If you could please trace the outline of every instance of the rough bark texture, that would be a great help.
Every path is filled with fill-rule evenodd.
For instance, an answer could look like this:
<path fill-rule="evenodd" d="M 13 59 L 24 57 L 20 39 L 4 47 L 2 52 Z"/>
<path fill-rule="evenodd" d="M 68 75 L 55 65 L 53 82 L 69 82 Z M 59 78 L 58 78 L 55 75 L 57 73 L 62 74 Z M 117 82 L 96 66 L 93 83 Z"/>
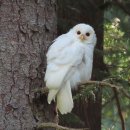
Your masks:
<path fill-rule="evenodd" d="M 39 96 L 39 99 L 35 99 L 35 96 L 33 90 L 38 87 L 44 87 L 43 79 L 44 75 L 45 57 L 44 53 L 46 52 L 47 48 L 56 35 L 56 6 L 55 0 L 1 0 L 0 3 L 0 130 L 33 130 L 37 123 L 45 121 L 53 121 L 55 117 L 55 114 L 53 110 L 53 106 L 51 107 L 47 105 L 46 100 L 44 96 Z"/>
<path fill-rule="evenodd" d="M 100 9 L 100 7 L 103 3 L 105 1 L 101 0 L 70 0 L 58 0 L 58 33 L 60 34 L 65 32 L 68 31 L 69 28 L 77 24 L 78 23 L 87 23 L 93 26 L 96 32 L 97 36 L 97 44 L 96 48 L 102 51 L 103 49 L 103 10 Z M 95 92 L 95 100 L 92 99 L 94 98 L 89 97 L 88 99 L 87 97 L 84 99 L 80 99 L 75 102 L 74 112 L 79 116 L 81 120 L 85 123 L 86 127 L 91 129 L 92 130 L 101 130 L 101 91 L 97 89 Z M 92 79 L 99 80 L 100 80 L 104 77 L 102 72 L 104 72 L 105 68 L 103 61 L 103 56 L 102 54 L 95 51 L 94 60 L 93 74 Z M 60 123 L 65 125 L 65 124 L 64 120 L 63 122 Z M 74 126 L 78 126 L 78 124 L 74 124 L 76 125 Z M 80 125 L 84 124 L 82 123 L 83 124 L 79 124 Z"/>

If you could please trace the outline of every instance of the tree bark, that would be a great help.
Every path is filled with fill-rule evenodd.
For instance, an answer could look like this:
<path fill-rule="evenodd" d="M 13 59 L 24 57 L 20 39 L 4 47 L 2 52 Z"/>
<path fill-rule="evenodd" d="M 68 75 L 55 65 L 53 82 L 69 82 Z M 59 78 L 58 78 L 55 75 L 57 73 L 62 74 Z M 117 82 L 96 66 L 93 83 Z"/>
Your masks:
<path fill-rule="evenodd" d="M 55 121 L 56 114 L 54 110 L 53 105 L 48 107 L 46 100 L 46 96 L 40 95 L 40 93 L 37 100 L 34 93 L 34 89 L 38 87 L 44 87 L 44 69 L 46 64 L 45 59 L 45 54 L 47 49 L 49 45 L 56 35 L 56 4 L 55 0 L 1 0 L 0 3 L 0 130 L 33 130 L 36 126 L 36 124 L 43 122 L 51 121 Z"/>

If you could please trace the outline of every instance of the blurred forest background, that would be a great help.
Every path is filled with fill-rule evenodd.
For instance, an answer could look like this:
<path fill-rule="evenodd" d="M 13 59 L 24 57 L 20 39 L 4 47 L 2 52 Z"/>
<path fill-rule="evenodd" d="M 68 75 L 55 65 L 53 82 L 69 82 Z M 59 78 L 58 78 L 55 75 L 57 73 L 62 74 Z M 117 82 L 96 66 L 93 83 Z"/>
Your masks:
<path fill-rule="evenodd" d="M 121 112 L 125 122 L 126 128 L 126 130 L 130 129 L 130 116 L 129 118 L 130 112 L 130 1 L 128 0 L 124 0 L 124 1 L 114 4 L 111 5 L 106 8 L 104 12 L 104 52 L 103 50 L 104 56 L 104 61 L 109 71 L 109 76 L 107 77 L 110 81 L 111 82 L 115 84 L 123 87 L 123 91 L 118 91 L 118 97 L 120 105 L 121 106 L 117 105 L 114 99 L 114 95 L 112 91 L 106 87 L 103 91 L 102 106 L 102 129 L 105 130 L 108 128 L 111 130 L 119 130 L 121 129 L 121 125 L 119 111 L 118 113 L 117 107 L 121 108 Z"/>

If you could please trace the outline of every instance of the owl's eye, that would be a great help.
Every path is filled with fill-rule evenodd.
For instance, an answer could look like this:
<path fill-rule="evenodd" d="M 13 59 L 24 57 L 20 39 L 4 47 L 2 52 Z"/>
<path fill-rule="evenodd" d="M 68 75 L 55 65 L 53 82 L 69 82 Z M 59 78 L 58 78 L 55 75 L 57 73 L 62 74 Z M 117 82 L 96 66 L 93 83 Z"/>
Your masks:
<path fill-rule="evenodd" d="M 82 33 L 79 31 L 77 31 L 77 34 L 80 35 Z"/>
<path fill-rule="evenodd" d="M 90 36 L 90 33 L 88 32 L 87 31 L 86 36 Z"/>

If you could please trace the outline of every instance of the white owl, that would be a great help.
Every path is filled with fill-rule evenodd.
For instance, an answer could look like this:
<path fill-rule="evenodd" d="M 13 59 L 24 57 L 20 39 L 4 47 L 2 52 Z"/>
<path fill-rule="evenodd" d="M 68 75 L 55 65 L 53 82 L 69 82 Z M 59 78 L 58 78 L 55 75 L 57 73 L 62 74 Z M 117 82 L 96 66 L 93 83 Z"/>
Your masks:
<path fill-rule="evenodd" d="M 96 42 L 96 35 L 94 29 L 89 25 L 83 23 L 75 26 L 68 32 L 58 37 L 50 47 L 47 53 L 47 67 L 45 75 L 45 79 L 46 85 L 49 90 L 48 97 L 48 103 L 50 104 L 52 100 L 56 101 L 58 110 L 59 110 L 61 114 L 65 114 L 71 112 L 74 105 L 73 101 L 72 96 L 71 88 L 77 87 L 75 86 L 80 83 L 84 83 L 90 79 L 91 78 L 93 59 L 93 52 Z"/>

